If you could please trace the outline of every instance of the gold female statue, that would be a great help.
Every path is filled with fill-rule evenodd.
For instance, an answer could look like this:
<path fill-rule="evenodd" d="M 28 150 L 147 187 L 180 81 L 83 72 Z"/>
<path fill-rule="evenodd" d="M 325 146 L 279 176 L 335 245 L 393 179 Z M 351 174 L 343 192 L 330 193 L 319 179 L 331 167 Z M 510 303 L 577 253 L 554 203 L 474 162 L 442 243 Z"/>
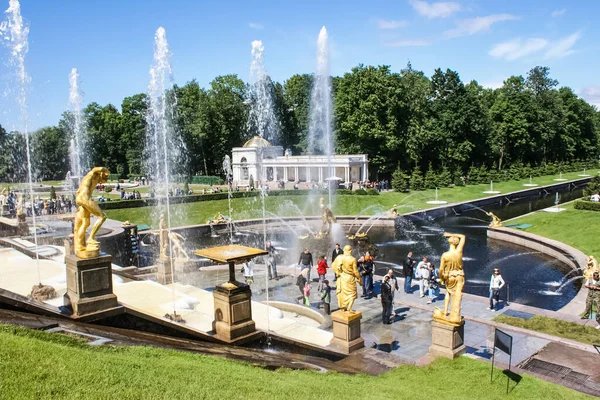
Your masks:
<path fill-rule="evenodd" d="M 106 219 L 106 216 L 97 203 L 92 198 L 93 191 L 98 184 L 107 182 L 109 175 L 108 169 L 104 167 L 94 167 L 82 180 L 76 195 L 76 203 L 78 206 L 78 210 L 75 216 L 74 236 L 75 254 L 80 258 L 91 258 L 99 256 L 99 242 L 95 240 L 96 234 Z M 95 215 L 98 219 L 95 223 L 87 240 L 85 238 L 86 231 L 90 224 L 90 219 L 91 215 Z"/>
<path fill-rule="evenodd" d="M 361 277 L 357 268 L 357 259 L 351 255 L 352 250 L 351 246 L 347 245 L 343 248 L 343 254 L 336 257 L 335 261 L 333 262 L 332 267 L 337 277 L 336 284 L 336 296 L 338 301 L 338 305 L 341 310 L 353 313 L 352 306 L 357 297 L 357 290 L 356 283 L 362 286 Z"/>
<path fill-rule="evenodd" d="M 441 257 L 439 274 L 441 283 L 446 286 L 447 292 L 444 301 L 444 309 L 443 311 L 436 307 L 433 314 L 433 318 L 439 322 L 455 325 L 459 325 L 463 322 L 460 313 L 463 287 L 465 282 L 462 259 L 465 242 L 465 235 L 449 233 L 444 232 L 444 237 L 448 238 L 449 248 Z M 450 303 L 450 313 L 447 312 Z"/>
<path fill-rule="evenodd" d="M 320 199 L 320 205 L 322 216 L 322 223 L 319 234 L 321 236 L 329 233 L 334 225 L 332 224 L 336 222 L 336 219 L 332 212 L 330 208 L 325 205 L 324 199 L 322 196 Z M 323 229 L 328 228 L 325 230 Z"/>

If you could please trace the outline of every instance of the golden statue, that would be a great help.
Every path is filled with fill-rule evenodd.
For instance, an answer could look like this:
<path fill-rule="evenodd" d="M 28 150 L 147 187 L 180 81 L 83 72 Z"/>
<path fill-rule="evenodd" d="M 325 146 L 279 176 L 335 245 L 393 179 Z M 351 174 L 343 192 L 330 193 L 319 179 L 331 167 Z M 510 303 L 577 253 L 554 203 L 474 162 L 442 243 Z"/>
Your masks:
<path fill-rule="evenodd" d="M 320 199 L 320 207 L 322 211 L 322 224 L 318 235 L 322 238 L 322 235 L 327 234 L 332 229 L 333 225 L 336 221 L 336 219 L 331 210 L 325 205 L 323 196 Z M 327 230 L 324 231 L 324 229 L 327 225 Z"/>
<path fill-rule="evenodd" d="M 599 269 L 598 263 L 594 256 L 590 255 L 591 256 L 588 256 L 586 268 L 583 273 L 583 275 L 586 280 L 591 278 L 594 272 L 600 272 L 600 267 Z"/>
<path fill-rule="evenodd" d="M 391 216 L 396 217 L 398 216 L 398 210 L 397 212 L 398 206 L 397 204 L 393 204 L 395 205 L 390 209 L 389 213 L 390 211 Z"/>
<path fill-rule="evenodd" d="M 352 250 L 351 246 L 347 245 L 343 249 L 343 254 L 337 257 L 332 264 L 332 267 L 337 278 L 336 283 L 336 296 L 338 301 L 338 305 L 341 310 L 353 313 L 352 306 L 357 297 L 357 290 L 356 283 L 362 286 L 361 277 L 357 268 L 357 259 L 351 255 Z"/>
<path fill-rule="evenodd" d="M 462 292 L 465 282 L 462 257 L 466 237 L 461 234 L 454 234 L 444 232 L 444 237 L 448 238 L 449 250 L 444 253 L 441 258 L 439 271 L 440 283 L 446 286 L 447 292 L 444 301 L 444 309 L 443 311 L 436 307 L 433 314 L 434 320 L 444 323 L 459 326 L 462 322 L 462 318 L 460 314 L 461 308 Z M 448 307 L 451 300 L 450 311 L 448 314 Z"/>
<path fill-rule="evenodd" d="M 24 200 L 23 195 L 21 192 L 18 196 L 18 200 L 16 208 L 16 213 L 17 217 L 24 216 L 25 214 L 25 204 Z"/>
<path fill-rule="evenodd" d="M 76 256 L 80 258 L 89 258 L 98 257 L 100 253 L 99 246 L 99 242 L 95 240 L 96 234 L 106 219 L 106 216 L 97 203 L 92 198 L 92 194 L 94 189 L 97 185 L 108 181 L 109 173 L 108 169 L 104 167 L 95 167 L 82 179 L 76 195 L 76 203 L 78 206 L 78 210 L 75 216 L 74 236 L 75 250 Z M 86 231 L 90 224 L 90 219 L 91 215 L 95 215 L 98 219 L 95 223 L 87 240 L 85 238 Z"/>
<path fill-rule="evenodd" d="M 171 247 L 173 254 L 174 258 L 179 259 L 184 259 L 189 260 L 189 256 L 186 253 L 182 245 L 182 241 L 186 239 L 181 235 L 175 232 L 170 232 L 168 236 L 171 241 Z"/>
<path fill-rule="evenodd" d="M 164 213 L 160 215 L 159 228 L 159 258 L 163 259 L 167 259 L 168 257 L 167 251 L 169 238 L 168 234 L 168 230 L 166 225 Z"/>
<path fill-rule="evenodd" d="M 497 228 L 502 227 L 503 225 L 501 219 L 491 212 L 486 212 L 486 214 L 492 218 L 492 220 L 488 227 Z"/>

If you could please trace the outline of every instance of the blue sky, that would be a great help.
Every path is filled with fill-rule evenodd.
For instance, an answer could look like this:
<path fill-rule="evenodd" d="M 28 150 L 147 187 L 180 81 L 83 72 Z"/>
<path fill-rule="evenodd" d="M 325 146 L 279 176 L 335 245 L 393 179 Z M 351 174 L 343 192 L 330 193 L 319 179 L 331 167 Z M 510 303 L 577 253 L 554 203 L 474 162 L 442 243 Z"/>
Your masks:
<path fill-rule="evenodd" d="M 340 1 L 250 1 L 134 0 L 74 1 L 21 0 L 21 11 L 30 28 L 26 68 L 31 80 L 28 89 L 28 103 L 31 129 L 56 124 L 62 112 L 68 108 L 68 76 L 73 66 L 79 69 L 85 102 L 112 103 L 120 107 L 123 97 L 146 91 L 152 61 L 154 32 L 160 26 L 165 27 L 172 54 L 171 62 L 175 83 L 182 84 L 194 78 L 204 87 L 217 75 L 235 73 L 247 82 L 251 58 L 251 40 L 262 40 L 265 47 L 265 64 L 270 76 L 281 82 L 296 73 L 311 73 L 315 68 L 316 40 L 321 26 L 325 25 L 329 32 L 331 51 L 331 74 L 341 75 L 360 63 L 371 65 L 389 64 L 397 72 L 410 60 L 413 66 L 430 76 L 436 67 L 449 68 L 458 71 L 463 81 L 474 79 L 486 86 L 497 87 L 510 75 L 523 74 L 536 65 L 550 66 L 552 76 L 594 104 L 600 105 L 600 76 L 597 72 L 600 55 L 600 29 L 596 20 L 600 12 L 600 1 L 519 1 L 507 0 L 426 2 L 418 0 Z M 22 128 L 14 93 L 14 75 L 6 64 L 8 54 L 5 47 L 0 47 L 0 108 L 0 124 L 10 130 Z M 0 10 L 8 9 L 8 0 L 0 0 Z"/>

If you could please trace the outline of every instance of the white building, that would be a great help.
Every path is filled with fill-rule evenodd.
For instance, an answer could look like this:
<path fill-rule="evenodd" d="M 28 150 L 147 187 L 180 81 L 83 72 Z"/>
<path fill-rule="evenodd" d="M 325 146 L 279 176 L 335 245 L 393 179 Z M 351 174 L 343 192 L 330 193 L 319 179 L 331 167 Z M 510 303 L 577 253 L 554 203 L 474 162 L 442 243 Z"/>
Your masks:
<path fill-rule="evenodd" d="M 354 155 L 331 155 L 331 174 L 328 173 L 329 163 L 327 155 L 310 155 L 294 156 L 284 153 L 283 147 L 271 145 L 268 141 L 256 135 L 241 147 L 232 148 L 232 160 L 233 180 L 239 184 L 248 184 L 251 176 L 255 182 L 264 180 L 268 181 L 315 182 L 324 182 L 331 176 L 341 178 L 342 182 L 349 182 L 366 181 L 368 177 L 368 159 L 366 154 Z"/>

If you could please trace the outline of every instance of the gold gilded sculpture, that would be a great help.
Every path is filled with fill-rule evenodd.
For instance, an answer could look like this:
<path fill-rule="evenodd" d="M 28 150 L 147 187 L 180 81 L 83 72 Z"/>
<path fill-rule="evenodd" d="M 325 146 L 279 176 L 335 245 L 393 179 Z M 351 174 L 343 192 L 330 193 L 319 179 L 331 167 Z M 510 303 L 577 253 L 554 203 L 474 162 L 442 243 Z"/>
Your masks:
<path fill-rule="evenodd" d="M 594 272 L 600 272 L 600 267 L 599 269 L 598 263 L 594 256 L 590 255 L 587 259 L 587 263 L 586 268 L 583 273 L 583 275 L 586 280 L 591 278 Z"/>
<path fill-rule="evenodd" d="M 74 238 L 76 256 L 80 258 L 89 258 L 98 257 L 100 253 L 99 246 L 99 242 L 95 240 L 96 234 L 106 219 L 106 216 L 97 203 L 92 198 L 92 194 L 94 189 L 98 184 L 107 182 L 109 175 L 108 169 L 103 167 L 94 167 L 82 180 L 76 195 L 76 202 L 78 206 L 78 210 L 75 217 Z M 91 215 L 95 215 L 98 219 L 95 223 L 87 240 L 85 238 L 86 231 L 90 224 L 90 219 Z"/>
<path fill-rule="evenodd" d="M 327 234 L 332 230 L 333 224 L 337 221 L 331 210 L 325 205 L 323 196 L 320 199 L 320 206 L 322 214 L 322 224 L 319 232 L 317 237 L 323 237 L 321 236 Z M 325 226 L 328 228 L 324 231 Z"/>
<path fill-rule="evenodd" d="M 341 310 L 353 313 L 352 306 L 357 297 L 357 290 L 356 283 L 362 286 L 361 277 L 357 268 L 357 259 L 351 255 L 352 250 L 351 246 L 346 245 L 343 250 L 343 254 L 337 257 L 333 263 L 332 266 L 337 278 L 336 283 L 336 296 L 338 301 L 338 305 Z"/>
<path fill-rule="evenodd" d="M 394 217 L 398 216 L 398 206 L 397 204 L 393 204 L 395 205 L 389 211 L 392 217 Z"/>
<path fill-rule="evenodd" d="M 486 212 L 486 214 L 492 218 L 492 220 L 488 227 L 498 228 L 503 226 L 501 219 L 491 212 Z"/>
<path fill-rule="evenodd" d="M 24 198 L 22 193 L 21 192 L 18 196 L 18 200 L 16 208 L 16 213 L 17 217 L 25 216 L 25 205 Z"/>
<path fill-rule="evenodd" d="M 448 238 L 449 248 L 441 257 L 439 274 L 441 283 L 446 286 L 447 292 L 444 301 L 444 309 L 443 311 L 436 307 L 434 310 L 433 317 L 435 321 L 458 326 L 462 323 L 462 318 L 460 314 L 461 308 L 462 292 L 465 282 L 462 257 L 466 237 L 461 234 L 444 233 L 444 237 Z M 447 312 L 450 303 L 450 313 Z"/>
<path fill-rule="evenodd" d="M 159 224 L 159 258 L 163 259 L 167 259 L 168 257 L 167 253 L 169 237 L 164 214 L 161 214 Z"/>

